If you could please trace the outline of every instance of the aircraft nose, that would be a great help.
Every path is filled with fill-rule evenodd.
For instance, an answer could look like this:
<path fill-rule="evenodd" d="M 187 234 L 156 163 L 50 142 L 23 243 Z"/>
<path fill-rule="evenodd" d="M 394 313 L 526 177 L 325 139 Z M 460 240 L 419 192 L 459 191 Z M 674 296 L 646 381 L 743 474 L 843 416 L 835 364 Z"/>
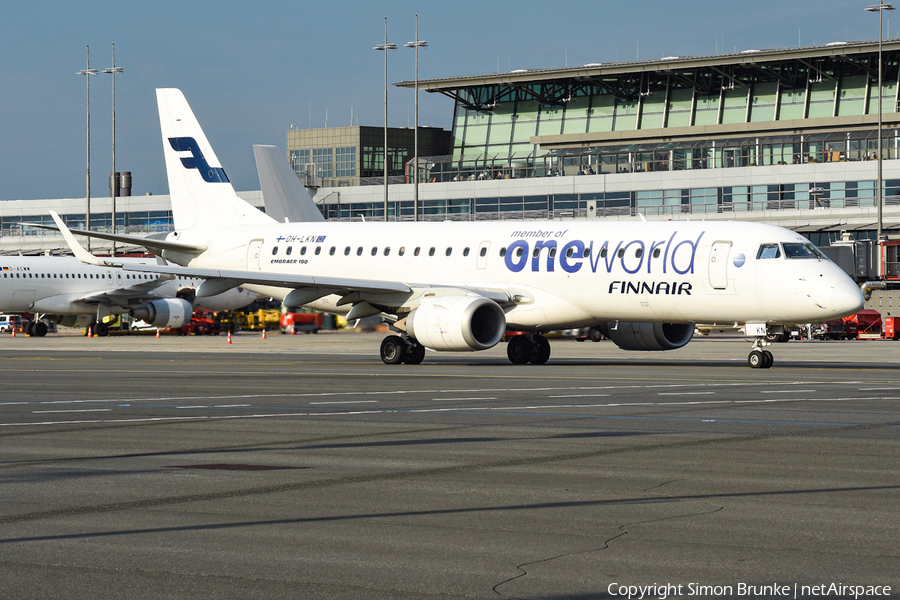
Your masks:
<path fill-rule="evenodd" d="M 859 312 L 864 306 L 865 300 L 860 289 L 850 281 L 842 282 L 837 283 L 833 288 L 832 295 L 832 304 L 833 310 L 841 316 L 847 316 Z"/>

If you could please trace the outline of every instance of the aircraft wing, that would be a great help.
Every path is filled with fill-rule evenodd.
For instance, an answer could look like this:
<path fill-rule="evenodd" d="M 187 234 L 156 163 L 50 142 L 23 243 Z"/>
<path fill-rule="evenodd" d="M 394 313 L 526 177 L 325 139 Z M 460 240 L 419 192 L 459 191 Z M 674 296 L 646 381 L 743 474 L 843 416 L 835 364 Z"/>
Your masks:
<path fill-rule="evenodd" d="M 146 237 L 106 233 L 80 229 L 67 229 L 73 234 L 96 238 L 116 241 L 144 247 L 156 253 L 160 253 L 165 250 L 200 254 L 208 248 L 204 246 L 168 241 L 150 237 Z M 19 223 L 19 225 L 28 226 L 49 230 L 63 232 L 58 226 L 30 223 Z"/>
<path fill-rule="evenodd" d="M 238 270 L 229 270 L 175 266 L 125 264 L 120 267 L 127 271 L 159 273 L 201 278 L 209 280 L 226 280 L 234 283 L 230 287 L 247 284 L 288 288 L 304 287 L 331 290 L 344 290 L 381 293 L 410 292 L 412 288 L 401 282 L 335 277 L 316 277 L 305 275 L 297 275 Z"/>

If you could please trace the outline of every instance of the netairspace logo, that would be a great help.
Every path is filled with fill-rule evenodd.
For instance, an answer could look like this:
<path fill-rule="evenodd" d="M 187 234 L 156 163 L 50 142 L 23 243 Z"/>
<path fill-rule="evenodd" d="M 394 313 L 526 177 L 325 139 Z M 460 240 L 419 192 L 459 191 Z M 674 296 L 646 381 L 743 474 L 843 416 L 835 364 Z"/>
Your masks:
<path fill-rule="evenodd" d="M 846 585 L 842 583 L 836 583 L 812 585 L 798 584 L 752 584 L 742 583 L 723 585 L 705 585 L 698 583 L 678 584 L 629 585 L 612 583 L 607 587 L 607 592 L 610 596 L 635 600 L 652 599 L 665 600 L 671 597 L 703 597 L 707 598 L 720 597 L 726 598 L 747 597 L 785 598 L 795 600 L 799 598 L 821 597 L 852 598 L 856 600 L 862 598 L 873 598 L 891 596 L 891 586 L 869 585 Z"/>

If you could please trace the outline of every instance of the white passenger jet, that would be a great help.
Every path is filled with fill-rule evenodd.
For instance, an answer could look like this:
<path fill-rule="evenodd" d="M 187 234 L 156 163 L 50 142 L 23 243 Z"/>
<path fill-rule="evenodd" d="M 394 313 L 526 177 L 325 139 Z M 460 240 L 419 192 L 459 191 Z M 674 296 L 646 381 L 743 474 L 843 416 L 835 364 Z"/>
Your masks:
<path fill-rule="evenodd" d="M 755 340 L 748 362 L 753 367 L 770 367 L 774 361 L 766 346 L 767 325 L 823 321 L 855 313 L 864 306 L 861 291 L 846 274 L 800 234 L 770 225 L 736 222 L 555 221 L 404 223 L 279 223 L 238 198 L 181 91 L 161 88 L 157 93 L 166 165 L 176 230 L 160 240 L 145 240 L 145 245 L 179 266 L 121 265 L 126 272 L 178 274 L 205 278 L 199 296 L 239 285 L 281 299 L 289 307 L 303 306 L 346 315 L 348 319 L 380 314 L 396 333 L 381 341 L 381 359 L 386 363 L 421 363 L 426 348 L 444 351 L 473 351 L 494 347 L 508 330 L 525 332 L 510 339 L 506 353 L 513 364 L 545 363 L 551 354 L 545 331 L 588 326 L 600 327 L 619 347 L 629 350 L 673 350 L 690 342 L 695 322 L 740 323 Z M 86 252 L 54 217 L 79 259 L 101 265 L 107 264 Z"/>
<path fill-rule="evenodd" d="M 165 328 L 180 327 L 190 320 L 195 305 L 210 310 L 230 310 L 244 307 L 256 299 L 256 294 L 240 288 L 230 289 L 216 296 L 196 300 L 196 291 L 204 281 L 186 276 L 160 276 L 154 273 L 132 273 L 117 269 L 87 265 L 72 257 L 39 257 L 0 256 L 0 312 L 32 312 L 36 317 L 28 333 L 40 337 L 46 335 L 49 321 L 71 327 L 94 327 L 94 333 L 105 336 L 108 325 L 102 321 L 106 316 L 129 313 L 155 327 Z M 157 259 L 117 258 L 116 262 L 134 265 L 157 265 Z"/>

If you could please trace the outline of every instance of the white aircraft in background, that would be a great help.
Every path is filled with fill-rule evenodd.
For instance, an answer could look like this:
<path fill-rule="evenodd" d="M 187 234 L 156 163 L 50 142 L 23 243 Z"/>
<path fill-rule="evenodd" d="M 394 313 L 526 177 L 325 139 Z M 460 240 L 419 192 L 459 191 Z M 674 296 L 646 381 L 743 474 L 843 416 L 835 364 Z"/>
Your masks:
<path fill-rule="evenodd" d="M 600 327 L 619 347 L 629 350 L 673 350 L 690 342 L 695 322 L 744 323 L 748 335 L 756 338 L 747 362 L 753 367 L 770 367 L 774 361 L 766 346 L 767 325 L 831 320 L 857 312 L 865 304 L 860 290 L 847 275 L 801 235 L 776 226 L 737 222 L 683 222 L 555 221 L 404 223 L 278 222 L 238 198 L 181 91 L 161 88 L 157 95 L 175 231 L 143 244 L 180 266 L 120 265 L 126 273 L 163 273 L 206 278 L 197 295 L 211 294 L 238 285 L 282 300 L 289 307 L 304 306 L 347 315 L 348 320 L 378 314 L 400 335 L 390 335 L 381 342 L 381 359 L 386 363 L 420 363 L 426 348 L 445 351 L 479 351 L 496 345 L 507 330 L 526 332 L 511 339 L 506 350 L 511 363 L 545 363 L 550 355 L 550 344 L 541 332 L 588 326 Z M 110 264 L 87 253 L 54 214 L 71 248 L 82 261 L 99 265 Z"/>
<path fill-rule="evenodd" d="M 240 288 L 230 289 L 216 296 L 203 298 L 199 303 L 195 297 L 202 280 L 185 276 L 161 276 L 153 273 L 130 273 L 117 269 L 87 265 L 72 257 L 38 257 L 0 256 L 0 312 L 32 312 L 36 317 L 28 333 L 40 337 L 46 335 L 49 321 L 71 327 L 95 326 L 98 335 L 105 335 L 108 325 L 101 320 L 108 316 L 128 313 L 154 327 L 167 328 L 180 327 L 190 321 L 194 308 L 201 306 L 209 310 L 231 310 L 244 307 L 256 299 L 256 293 Z M 117 262 L 135 265 L 157 265 L 156 258 L 116 258 Z"/>

